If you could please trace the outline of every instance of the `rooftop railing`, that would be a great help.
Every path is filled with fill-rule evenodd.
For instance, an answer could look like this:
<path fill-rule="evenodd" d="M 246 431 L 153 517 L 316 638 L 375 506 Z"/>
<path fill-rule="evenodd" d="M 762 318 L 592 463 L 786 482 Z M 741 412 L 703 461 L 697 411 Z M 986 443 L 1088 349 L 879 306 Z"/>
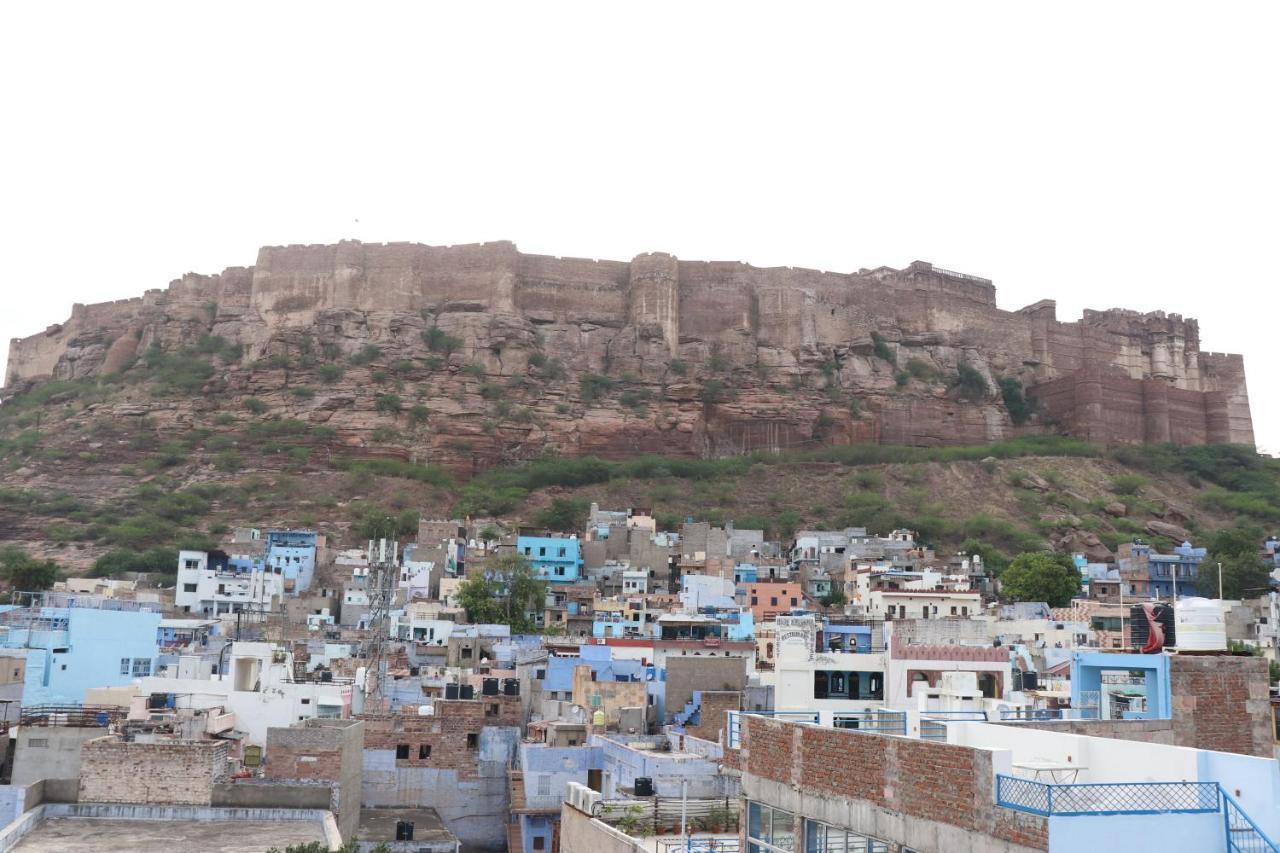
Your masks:
<path fill-rule="evenodd" d="M 50 704 L 29 706 L 21 709 L 19 726 L 51 726 L 84 728 L 99 727 L 104 728 L 125 716 L 125 709 L 114 706 L 80 705 L 68 704 L 63 705 Z"/>
<path fill-rule="evenodd" d="M 907 732 L 907 714 L 903 711 L 879 710 L 868 710 L 851 712 L 837 712 L 832 715 L 832 724 L 833 728 L 853 729 L 865 732 L 906 736 Z"/>
<path fill-rule="evenodd" d="M 742 718 L 746 716 L 760 716 L 793 722 L 819 724 L 820 716 L 817 711 L 728 711 L 727 736 L 727 747 L 736 749 L 741 747 Z"/>
<path fill-rule="evenodd" d="M 1047 784 L 1028 779 L 997 774 L 997 805 L 1016 810 L 1048 817 L 1222 813 L 1227 853 L 1280 853 L 1280 849 L 1250 817 L 1233 797 L 1218 782 L 1139 782 L 1071 784 Z"/>
<path fill-rule="evenodd" d="M 1117 783 L 1050 784 L 1022 778 L 997 774 L 997 804 L 1013 809 L 1046 816 L 1064 816 L 1129 814 L 1203 813 L 1219 811 L 1218 784 L 1213 782 L 1141 782 Z"/>

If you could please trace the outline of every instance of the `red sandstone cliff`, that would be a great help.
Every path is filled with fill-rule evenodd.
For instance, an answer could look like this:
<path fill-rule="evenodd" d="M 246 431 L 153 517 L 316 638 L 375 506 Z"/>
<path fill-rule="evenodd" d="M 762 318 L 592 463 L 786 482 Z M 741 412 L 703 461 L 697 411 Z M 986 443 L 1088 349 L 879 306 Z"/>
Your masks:
<path fill-rule="evenodd" d="M 705 455 L 856 440 L 922 445 L 984 442 L 1051 425 L 1098 442 L 1253 442 L 1242 358 L 1200 351 L 1196 322 L 1170 313 L 1088 312 L 1080 322 L 1059 323 L 1049 300 L 1012 313 L 997 309 L 992 282 L 915 263 L 848 274 L 679 260 L 666 254 L 642 254 L 629 263 L 524 255 L 510 242 L 451 247 L 345 242 L 336 245 L 263 248 L 255 265 L 212 276 L 190 275 L 132 301 L 76 306 L 69 321 L 10 345 L 8 388 L 46 377 L 73 378 L 124 370 L 152 346 L 175 352 L 210 334 L 243 346 L 243 357 L 222 367 L 190 410 L 175 408 L 171 418 L 192 420 L 247 395 L 266 400 L 274 409 L 336 427 L 348 445 L 366 444 L 386 413 L 375 411 L 375 398 L 391 392 L 429 409 L 426 428 L 414 431 L 407 451 L 422 461 L 443 461 L 458 470 L 551 451 L 619 457 L 641 452 Z M 1005 377 L 1016 378 L 1040 403 L 1041 415 L 1015 427 L 997 389 Z M 370 364 L 348 366 L 340 379 L 320 383 L 314 373 L 325 360 L 343 363 L 370 343 L 381 351 Z M 949 382 L 963 363 L 983 374 L 989 390 L 962 396 Z M 458 341 L 432 353 L 424 332 Z M 590 389 L 591 375 L 607 378 Z"/>

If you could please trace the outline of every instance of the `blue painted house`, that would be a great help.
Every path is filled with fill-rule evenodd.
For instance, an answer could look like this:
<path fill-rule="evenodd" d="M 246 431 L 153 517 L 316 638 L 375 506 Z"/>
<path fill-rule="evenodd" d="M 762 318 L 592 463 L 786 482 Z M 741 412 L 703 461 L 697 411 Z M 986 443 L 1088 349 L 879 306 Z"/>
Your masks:
<path fill-rule="evenodd" d="M 1160 554 L 1152 552 L 1148 556 L 1148 561 L 1150 576 L 1150 589 L 1153 596 L 1160 598 L 1173 598 L 1175 578 L 1177 587 L 1177 597 L 1189 597 L 1198 595 L 1197 583 L 1199 566 L 1206 556 L 1207 548 L 1193 548 L 1189 541 L 1175 548 L 1172 554 Z M 1216 589 L 1211 594 L 1216 595 Z"/>
<path fill-rule="evenodd" d="M 576 536 L 532 536 L 520 535 L 517 540 L 517 549 L 530 563 L 541 578 L 552 583 L 575 583 L 581 578 L 583 561 L 581 554 L 580 542 Z"/>
<path fill-rule="evenodd" d="M 83 703 L 87 688 L 127 685 L 136 678 L 153 675 L 159 654 L 158 631 L 161 620 L 160 605 L 89 596 L 48 593 L 28 607 L 6 608 L 0 616 L 0 648 L 25 649 L 26 669 L 22 706 Z"/>
<path fill-rule="evenodd" d="M 316 561 L 317 535 L 315 531 L 303 530 L 278 529 L 267 531 L 266 564 L 283 576 L 285 580 L 285 591 L 295 594 L 309 589 L 313 581 Z"/>
<path fill-rule="evenodd" d="M 590 781 L 592 771 L 600 772 L 603 762 L 602 749 L 597 746 L 555 747 L 526 743 L 519 746 L 518 761 L 523 780 L 524 803 L 513 803 L 511 819 L 519 828 L 520 848 L 509 853 L 549 853 L 553 848 L 567 784 L 574 781 L 585 786 Z"/>

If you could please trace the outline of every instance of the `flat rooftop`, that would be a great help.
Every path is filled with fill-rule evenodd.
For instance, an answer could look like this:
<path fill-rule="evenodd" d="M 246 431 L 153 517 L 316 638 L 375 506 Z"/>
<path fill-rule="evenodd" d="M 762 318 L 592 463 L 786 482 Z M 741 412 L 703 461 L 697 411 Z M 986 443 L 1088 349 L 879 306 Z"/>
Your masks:
<path fill-rule="evenodd" d="M 91 853 L 95 851 L 136 851 L 140 853 L 172 853 L 176 850 L 199 851 L 203 853 L 261 853 L 271 847 L 283 848 L 293 845 L 326 840 L 320 824 L 307 821 L 203 821 L 139 820 L 69 817 L 50 817 L 35 828 L 11 850 L 23 853 Z"/>
<path fill-rule="evenodd" d="M 457 842 L 456 837 L 445 828 L 442 820 L 433 808 L 389 807 L 361 809 L 357 835 L 360 840 L 372 842 L 395 841 L 396 821 L 405 820 L 414 823 L 414 841 L 424 843 L 447 844 L 451 845 Z"/>

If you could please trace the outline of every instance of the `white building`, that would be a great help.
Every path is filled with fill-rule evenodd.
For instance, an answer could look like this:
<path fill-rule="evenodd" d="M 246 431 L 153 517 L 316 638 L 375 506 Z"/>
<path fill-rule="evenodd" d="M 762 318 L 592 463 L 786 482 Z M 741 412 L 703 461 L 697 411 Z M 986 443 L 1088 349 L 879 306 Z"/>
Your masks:
<path fill-rule="evenodd" d="M 406 555 L 401 567 L 398 585 L 399 598 L 404 601 L 411 601 L 416 598 L 429 599 L 430 591 L 430 579 L 435 567 L 434 561 L 411 559 L 411 552 L 406 549 Z"/>
<path fill-rule="evenodd" d="M 776 621 L 774 672 L 760 674 L 763 684 L 773 683 L 775 690 L 775 706 L 777 710 L 860 711 L 883 707 L 886 703 L 886 657 L 885 653 L 815 652 L 817 623 L 813 616 L 779 616 Z"/>
<path fill-rule="evenodd" d="M 648 572 L 643 570 L 626 570 L 623 572 L 622 589 L 623 595 L 633 595 L 631 594 L 643 595 L 648 593 Z"/>
<path fill-rule="evenodd" d="M 205 678 L 163 677 L 147 677 L 135 681 L 137 695 L 167 694 L 173 696 L 173 707 L 199 709 L 222 707 L 236 715 L 234 729 L 244 733 L 246 742 L 265 746 L 267 728 L 286 727 L 309 718 L 345 718 L 350 716 L 353 684 L 317 681 L 295 682 L 292 653 L 265 643 L 235 642 L 222 657 L 223 663 L 220 673 Z M 179 667 L 179 674 L 187 674 Z"/>
<path fill-rule="evenodd" d="M 257 560 L 229 558 L 219 552 L 181 551 L 179 555 L 177 581 L 175 591 L 175 606 L 186 613 L 198 613 L 213 618 L 249 610 L 274 610 L 284 594 L 284 580 L 279 568 L 268 566 Z"/>

